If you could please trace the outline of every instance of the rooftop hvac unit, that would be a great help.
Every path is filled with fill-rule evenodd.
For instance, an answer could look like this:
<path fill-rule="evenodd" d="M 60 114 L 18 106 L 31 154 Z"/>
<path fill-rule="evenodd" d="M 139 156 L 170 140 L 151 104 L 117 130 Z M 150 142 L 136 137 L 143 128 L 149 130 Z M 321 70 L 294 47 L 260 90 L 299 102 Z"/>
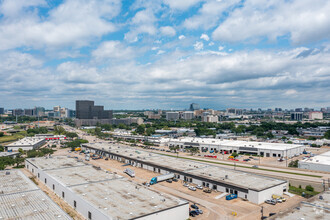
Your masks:
<path fill-rule="evenodd" d="M 225 175 L 225 179 L 228 179 L 228 175 Z"/>

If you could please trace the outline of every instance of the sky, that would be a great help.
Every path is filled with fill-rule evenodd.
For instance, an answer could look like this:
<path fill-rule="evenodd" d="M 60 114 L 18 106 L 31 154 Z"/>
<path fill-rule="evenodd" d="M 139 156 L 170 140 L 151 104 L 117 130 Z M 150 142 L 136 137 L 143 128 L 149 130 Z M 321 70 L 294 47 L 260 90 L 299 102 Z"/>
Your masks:
<path fill-rule="evenodd" d="M 330 106 L 330 0 L 134 0 L 9 0 L 0 0 L 0 107 L 11 108 L 28 108 L 36 106 L 43 106 L 49 109 L 58 105 L 74 109 L 76 99 L 95 100 L 96 105 L 104 105 L 106 109 L 187 109 L 192 102 L 199 103 L 202 108 L 224 109 L 229 107 L 244 108 L 265 108 L 326 107 Z"/>

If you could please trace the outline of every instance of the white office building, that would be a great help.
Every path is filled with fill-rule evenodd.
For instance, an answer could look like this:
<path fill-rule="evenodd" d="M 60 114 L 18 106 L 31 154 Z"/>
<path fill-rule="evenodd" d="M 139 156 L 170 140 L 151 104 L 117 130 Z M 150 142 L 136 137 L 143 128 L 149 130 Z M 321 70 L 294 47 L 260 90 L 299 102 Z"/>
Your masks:
<path fill-rule="evenodd" d="M 179 120 L 180 115 L 179 112 L 166 112 L 166 120 Z"/>

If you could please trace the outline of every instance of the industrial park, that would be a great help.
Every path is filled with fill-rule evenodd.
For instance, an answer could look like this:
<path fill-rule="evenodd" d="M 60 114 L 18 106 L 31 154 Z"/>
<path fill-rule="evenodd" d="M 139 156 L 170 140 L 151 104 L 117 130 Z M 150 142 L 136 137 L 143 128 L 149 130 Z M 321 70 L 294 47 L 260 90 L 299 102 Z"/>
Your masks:
<path fill-rule="evenodd" d="M 0 220 L 330 220 L 330 0 L 130 0 L 0 0 Z"/>

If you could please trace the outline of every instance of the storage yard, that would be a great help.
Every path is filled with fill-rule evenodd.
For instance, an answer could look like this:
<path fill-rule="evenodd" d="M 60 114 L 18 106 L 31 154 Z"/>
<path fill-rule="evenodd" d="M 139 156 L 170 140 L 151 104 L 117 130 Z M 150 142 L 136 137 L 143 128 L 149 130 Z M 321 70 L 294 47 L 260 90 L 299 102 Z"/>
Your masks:
<path fill-rule="evenodd" d="M 221 153 L 226 151 L 230 154 L 234 152 L 239 153 L 245 153 L 258 155 L 266 157 L 292 157 L 301 154 L 307 146 L 301 145 L 289 144 L 279 143 L 257 142 L 247 141 L 225 140 L 210 138 L 199 138 L 185 137 L 183 138 L 175 138 L 177 139 L 169 138 L 162 138 L 160 141 L 161 145 L 169 147 L 172 146 L 179 146 L 180 148 L 191 147 L 198 147 L 201 152 L 204 148 L 208 151 L 216 150 Z"/>
<path fill-rule="evenodd" d="M 97 167 L 88 165 L 78 161 L 74 158 L 70 158 L 63 156 L 57 157 L 28 159 L 26 161 L 26 168 L 40 179 L 46 185 L 87 219 L 107 219 L 111 218 L 118 219 L 131 219 L 135 218 L 144 219 L 188 219 L 188 202 L 169 195 L 153 191 L 148 188 L 109 171 L 104 171 Z"/>
<path fill-rule="evenodd" d="M 282 180 L 229 169 L 214 166 L 203 163 L 189 161 L 160 155 L 141 150 L 138 151 L 127 147 L 120 147 L 115 145 L 104 143 L 96 143 L 92 144 L 84 144 L 82 148 L 88 150 L 93 153 L 100 154 L 111 159 L 117 160 L 127 164 L 163 174 L 173 172 L 178 179 L 188 182 L 200 185 L 223 192 L 236 194 L 241 198 L 246 199 L 256 204 L 261 204 L 266 200 L 271 198 L 272 194 L 276 194 L 283 195 L 283 192 L 287 190 L 287 182 Z"/>
<path fill-rule="evenodd" d="M 0 171 L 0 219 L 41 219 L 50 220 L 57 219 L 61 220 L 67 219 L 71 219 L 66 213 L 43 192 L 28 178 L 19 170 L 7 170 L 5 171 Z"/>

